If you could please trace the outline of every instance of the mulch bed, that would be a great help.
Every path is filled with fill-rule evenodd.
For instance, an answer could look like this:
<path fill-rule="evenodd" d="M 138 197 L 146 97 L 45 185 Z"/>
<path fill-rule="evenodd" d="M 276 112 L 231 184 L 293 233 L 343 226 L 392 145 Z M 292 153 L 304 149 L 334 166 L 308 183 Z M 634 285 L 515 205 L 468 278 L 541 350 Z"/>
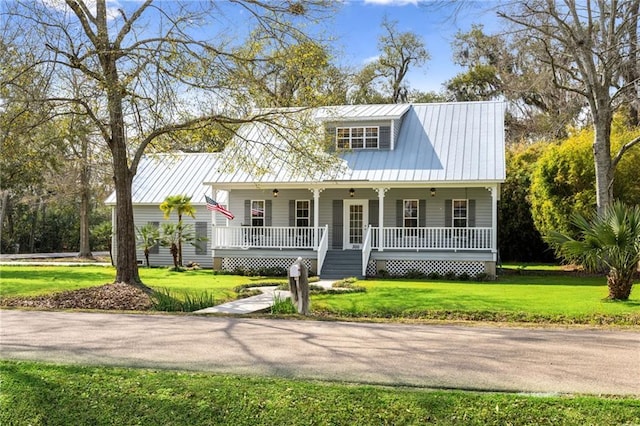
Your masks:
<path fill-rule="evenodd" d="M 40 296 L 16 298 L 9 298 L 0 300 L 0 305 L 7 307 L 26 307 L 50 309 L 89 309 L 112 310 L 129 310 L 142 311 L 151 309 L 152 303 L 150 296 L 140 289 L 128 284 L 120 283 L 112 283 L 100 286 Z"/>

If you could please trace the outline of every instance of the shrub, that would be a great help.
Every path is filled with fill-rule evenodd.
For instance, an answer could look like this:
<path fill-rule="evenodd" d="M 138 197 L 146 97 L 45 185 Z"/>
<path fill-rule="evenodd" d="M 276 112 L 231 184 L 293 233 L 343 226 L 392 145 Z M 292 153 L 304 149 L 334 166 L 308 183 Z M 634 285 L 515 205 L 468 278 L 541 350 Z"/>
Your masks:
<path fill-rule="evenodd" d="M 283 267 L 279 267 L 278 266 L 274 267 L 263 267 L 258 269 L 257 271 L 257 275 L 263 276 L 274 277 L 286 277 L 287 275 L 287 269 Z"/>
<path fill-rule="evenodd" d="M 474 280 L 479 282 L 488 281 L 492 278 L 491 277 L 489 274 L 482 272 L 483 273 L 479 273 L 474 276 Z"/>
<path fill-rule="evenodd" d="M 469 281 L 471 278 L 469 274 L 465 272 L 463 272 L 458 276 L 458 280 L 463 281 Z"/>
<path fill-rule="evenodd" d="M 383 270 L 378 271 L 377 276 L 381 278 L 386 278 L 390 277 L 390 273 L 386 270 L 382 269 Z"/>
<path fill-rule="evenodd" d="M 405 278 L 412 279 L 421 279 L 425 277 L 425 275 L 423 272 L 416 269 L 409 269 L 404 275 Z"/>
<path fill-rule="evenodd" d="M 438 280 L 442 278 L 442 275 L 439 273 L 435 271 L 431 272 L 427 275 L 427 278 L 434 280 Z"/>
<path fill-rule="evenodd" d="M 457 278 L 457 274 L 453 271 L 449 271 L 445 273 L 443 277 L 447 280 L 454 280 Z"/>

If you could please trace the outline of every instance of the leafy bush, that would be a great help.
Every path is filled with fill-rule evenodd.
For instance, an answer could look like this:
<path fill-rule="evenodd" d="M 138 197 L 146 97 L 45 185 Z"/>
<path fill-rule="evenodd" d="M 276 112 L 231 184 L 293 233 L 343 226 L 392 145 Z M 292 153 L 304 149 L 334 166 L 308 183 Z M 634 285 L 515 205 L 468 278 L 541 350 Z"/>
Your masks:
<path fill-rule="evenodd" d="M 425 277 L 425 274 L 421 271 L 414 269 L 409 269 L 404 275 L 405 278 L 412 279 L 421 279 Z"/>
<path fill-rule="evenodd" d="M 465 272 L 463 272 L 458 276 L 458 280 L 463 281 L 469 281 L 471 278 L 469 274 Z"/>
<path fill-rule="evenodd" d="M 474 280 L 480 282 L 488 281 L 492 278 L 491 277 L 489 274 L 482 272 L 483 273 L 479 273 L 474 276 Z"/>
<path fill-rule="evenodd" d="M 442 278 L 442 275 L 439 273 L 435 271 L 434 271 L 427 274 L 427 278 L 434 280 L 438 280 Z"/>
<path fill-rule="evenodd" d="M 449 271 L 445 273 L 443 277 L 447 280 L 456 280 L 457 278 L 457 274 L 453 271 Z"/>

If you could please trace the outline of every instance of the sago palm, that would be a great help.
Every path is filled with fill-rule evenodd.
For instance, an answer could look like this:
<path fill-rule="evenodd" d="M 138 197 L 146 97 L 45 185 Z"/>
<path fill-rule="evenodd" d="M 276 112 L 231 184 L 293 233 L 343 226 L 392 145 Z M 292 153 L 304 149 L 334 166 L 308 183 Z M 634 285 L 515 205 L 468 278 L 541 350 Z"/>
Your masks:
<path fill-rule="evenodd" d="M 559 249 L 561 256 L 570 261 L 579 263 L 589 268 L 597 268 L 604 267 L 607 271 L 607 281 L 610 299 L 627 300 L 631 292 L 634 277 L 640 261 L 640 206 L 627 206 L 620 202 L 614 202 L 602 214 L 589 221 L 581 216 L 577 216 L 573 219 L 573 223 L 579 231 L 579 236 L 575 239 L 571 237 L 554 231 L 547 237 L 547 241 Z"/>
<path fill-rule="evenodd" d="M 150 263 L 149 258 L 151 249 L 159 242 L 160 236 L 160 232 L 157 226 L 153 224 L 149 223 L 137 229 L 138 244 L 138 248 L 142 248 L 145 258 L 146 262 L 146 266 L 149 267 Z"/>
<path fill-rule="evenodd" d="M 171 195 L 166 197 L 162 204 L 158 207 L 163 211 L 165 219 L 169 219 L 172 212 L 176 211 L 178 218 L 178 223 L 182 225 L 182 218 L 185 214 L 195 218 L 196 209 L 191 203 L 191 197 L 183 194 L 179 195 Z M 182 255 L 182 239 L 179 235 L 177 248 L 178 252 L 178 263 L 181 267 L 183 262 Z"/>

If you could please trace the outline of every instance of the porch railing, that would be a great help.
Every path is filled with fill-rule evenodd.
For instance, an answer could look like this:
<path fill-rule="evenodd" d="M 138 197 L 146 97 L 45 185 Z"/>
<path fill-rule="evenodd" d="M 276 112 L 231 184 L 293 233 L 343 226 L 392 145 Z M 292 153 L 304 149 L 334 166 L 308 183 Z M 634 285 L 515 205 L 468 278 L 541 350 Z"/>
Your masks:
<path fill-rule="evenodd" d="M 214 226 L 212 229 L 212 248 L 239 248 L 243 249 L 256 248 L 271 248 L 284 249 L 288 248 L 311 249 L 316 248 L 314 227 L 252 227 L 248 226 L 230 227 L 218 227 Z M 327 227 L 318 229 L 318 238 L 322 241 L 327 231 Z"/>
<path fill-rule="evenodd" d="M 365 230 L 363 241 L 362 250 L 362 275 L 366 277 L 367 267 L 368 263 L 370 254 L 372 249 L 372 227 L 368 226 Z"/>
<path fill-rule="evenodd" d="M 492 229 L 488 227 L 458 228 L 446 227 L 423 227 L 417 228 L 387 227 L 382 229 L 382 235 L 379 228 L 373 228 L 372 249 L 405 249 L 428 250 L 492 250 Z"/>
<path fill-rule="evenodd" d="M 328 224 L 323 228 L 319 228 L 320 234 L 321 236 L 317 252 L 317 269 L 318 275 L 322 269 L 328 248 Z"/>

